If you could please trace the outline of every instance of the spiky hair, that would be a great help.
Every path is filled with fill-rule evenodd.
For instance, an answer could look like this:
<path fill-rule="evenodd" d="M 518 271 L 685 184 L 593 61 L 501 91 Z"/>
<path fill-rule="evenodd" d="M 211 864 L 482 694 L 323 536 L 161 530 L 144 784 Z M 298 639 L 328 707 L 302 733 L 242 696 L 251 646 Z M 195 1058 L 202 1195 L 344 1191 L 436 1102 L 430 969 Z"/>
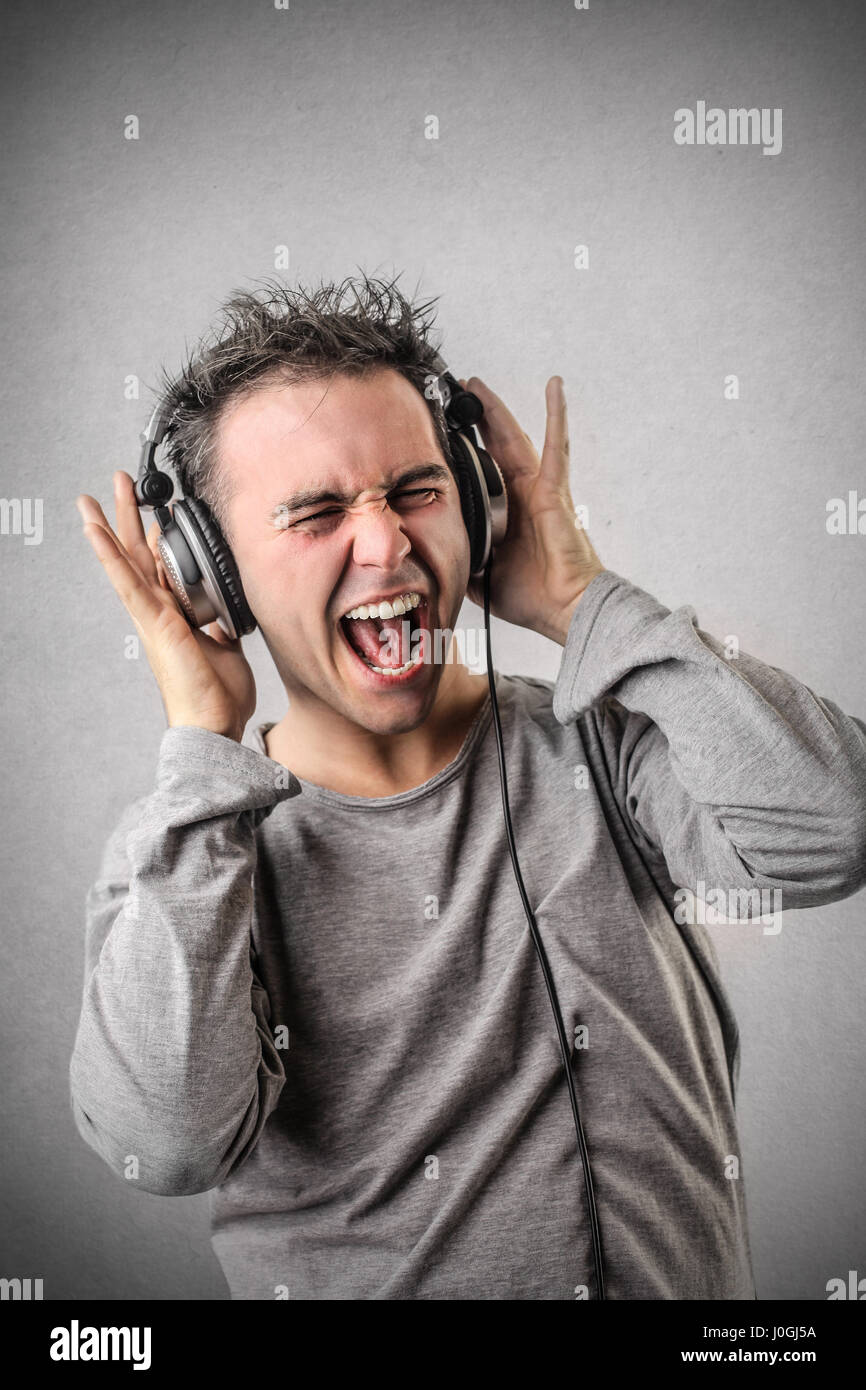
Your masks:
<path fill-rule="evenodd" d="M 444 413 L 436 394 L 424 389 L 443 364 L 429 338 L 435 315 L 436 298 L 410 303 L 397 287 L 397 279 L 377 279 L 362 273 L 339 282 L 301 289 L 273 279 L 260 282 L 257 290 L 236 290 L 220 308 L 218 323 L 195 345 L 178 375 L 162 370 L 160 395 L 172 418 L 166 437 L 166 452 L 184 494 L 204 499 L 224 532 L 230 492 L 224 470 L 218 466 L 218 425 L 229 404 L 258 388 L 281 381 L 287 384 L 339 374 L 362 375 L 385 366 L 397 370 L 423 394 L 433 416 L 437 437 L 446 459 L 449 447 Z"/>

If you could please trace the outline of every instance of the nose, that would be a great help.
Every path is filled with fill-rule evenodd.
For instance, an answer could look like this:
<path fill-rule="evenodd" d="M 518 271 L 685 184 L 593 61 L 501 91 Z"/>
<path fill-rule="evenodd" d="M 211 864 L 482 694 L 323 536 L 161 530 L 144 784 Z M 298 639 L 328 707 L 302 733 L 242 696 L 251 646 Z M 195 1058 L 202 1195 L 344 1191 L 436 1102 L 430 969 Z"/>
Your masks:
<path fill-rule="evenodd" d="M 399 564 L 411 548 L 411 542 L 401 528 L 401 519 L 385 499 L 379 498 L 348 509 L 353 560 L 358 564 L 374 566 L 395 572 Z"/>

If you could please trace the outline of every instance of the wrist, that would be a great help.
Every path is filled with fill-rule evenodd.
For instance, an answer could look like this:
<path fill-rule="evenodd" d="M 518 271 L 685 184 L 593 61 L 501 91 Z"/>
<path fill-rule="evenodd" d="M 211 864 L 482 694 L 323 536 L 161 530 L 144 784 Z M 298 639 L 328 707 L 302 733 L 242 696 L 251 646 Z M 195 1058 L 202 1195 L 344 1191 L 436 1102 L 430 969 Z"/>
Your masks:
<path fill-rule="evenodd" d="M 198 728 L 218 735 L 240 744 L 243 736 L 243 730 L 238 722 L 230 724 L 222 721 L 202 719 L 201 717 L 178 715 L 169 716 L 168 723 L 169 728 L 182 727 L 189 727 Z"/>
<path fill-rule="evenodd" d="M 605 571 L 601 566 L 574 595 L 552 615 L 546 618 L 544 626 L 537 629 L 543 634 L 564 648 L 575 611 L 579 605 L 581 599 L 594 579 Z"/>

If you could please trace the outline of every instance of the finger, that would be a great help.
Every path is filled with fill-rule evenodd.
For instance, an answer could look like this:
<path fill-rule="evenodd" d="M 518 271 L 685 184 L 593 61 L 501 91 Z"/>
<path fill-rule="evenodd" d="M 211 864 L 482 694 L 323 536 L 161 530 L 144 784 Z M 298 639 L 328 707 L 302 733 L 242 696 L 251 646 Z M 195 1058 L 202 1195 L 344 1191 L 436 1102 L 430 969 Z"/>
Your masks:
<path fill-rule="evenodd" d="M 126 551 L 122 543 L 111 527 L 98 501 L 90 495 L 82 494 L 76 500 L 76 505 L 85 524 L 91 523 L 103 529 L 113 541 L 142 579 L 145 577 L 141 574 L 136 563 Z"/>
<path fill-rule="evenodd" d="M 116 592 L 132 617 L 144 628 L 163 612 L 163 608 L 150 587 L 130 560 L 112 532 L 96 522 L 88 519 L 82 530 L 92 546 Z"/>
<path fill-rule="evenodd" d="M 512 476 L 528 475 L 533 476 L 538 472 L 538 457 L 531 440 L 499 396 L 478 377 L 471 377 L 466 388 L 478 396 L 484 408 L 484 416 L 479 426 L 487 449 L 499 463 L 504 462 Z"/>
<path fill-rule="evenodd" d="M 546 431 L 542 453 L 540 474 L 553 486 L 569 488 L 569 441 L 567 411 L 563 382 L 561 376 L 554 376 L 548 381 L 546 389 Z"/>
<path fill-rule="evenodd" d="M 215 621 L 207 626 L 206 630 L 208 635 L 216 642 L 223 646 L 234 647 L 237 643 L 237 639 L 230 638 L 218 621 Z"/>
<path fill-rule="evenodd" d="M 158 521 L 154 522 L 147 532 L 146 543 L 153 557 L 157 582 L 162 589 L 171 592 L 171 587 L 168 580 L 162 559 L 159 552 L 158 545 L 159 538 L 162 533 Z"/>
<path fill-rule="evenodd" d="M 146 541 L 141 514 L 135 494 L 133 479 L 125 471 L 119 470 L 113 474 L 113 480 L 118 536 L 127 553 L 136 564 L 145 579 L 152 583 L 156 582 L 157 576 L 154 559 Z"/>

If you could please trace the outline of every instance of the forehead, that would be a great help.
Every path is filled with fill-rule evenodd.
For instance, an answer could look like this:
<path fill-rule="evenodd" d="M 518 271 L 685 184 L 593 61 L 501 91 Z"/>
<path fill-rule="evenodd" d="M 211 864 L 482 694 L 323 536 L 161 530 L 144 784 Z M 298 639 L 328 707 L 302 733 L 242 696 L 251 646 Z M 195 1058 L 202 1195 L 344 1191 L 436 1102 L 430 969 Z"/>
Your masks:
<path fill-rule="evenodd" d="M 433 417 L 420 392 L 395 370 L 383 369 L 361 376 L 334 375 L 327 378 L 291 384 L 272 382 L 233 402 L 216 430 L 220 466 L 232 491 L 258 490 L 279 492 L 290 485 L 363 483 L 370 470 L 382 477 L 390 466 L 401 467 L 414 452 L 420 457 L 441 457 Z"/>

